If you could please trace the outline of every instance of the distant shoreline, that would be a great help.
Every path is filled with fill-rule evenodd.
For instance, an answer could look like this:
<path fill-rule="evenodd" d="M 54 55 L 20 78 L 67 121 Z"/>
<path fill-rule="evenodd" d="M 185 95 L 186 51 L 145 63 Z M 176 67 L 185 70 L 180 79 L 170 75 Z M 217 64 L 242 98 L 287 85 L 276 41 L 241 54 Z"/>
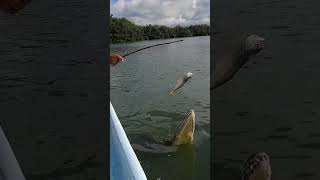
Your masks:
<path fill-rule="evenodd" d="M 136 42 L 149 41 L 164 40 L 171 40 L 185 38 L 200 37 L 211 36 L 209 35 L 203 35 L 201 36 L 197 36 L 183 37 L 171 38 L 163 39 L 159 39 L 145 40 L 130 41 L 122 42 L 111 42 L 111 44 L 119 44 L 132 43 Z"/>
<path fill-rule="evenodd" d="M 125 18 L 119 18 L 110 16 L 111 23 L 110 34 L 111 44 L 125 43 L 132 42 L 148 40 L 160 40 L 176 38 L 190 37 L 203 36 L 210 36 L 210 26 L 206 24 L 192 25 L 184 27 L 180 26 L 171 27 L 160 25 L 151 25 L 151 24 L 143 26 L 137 25 Z"/>

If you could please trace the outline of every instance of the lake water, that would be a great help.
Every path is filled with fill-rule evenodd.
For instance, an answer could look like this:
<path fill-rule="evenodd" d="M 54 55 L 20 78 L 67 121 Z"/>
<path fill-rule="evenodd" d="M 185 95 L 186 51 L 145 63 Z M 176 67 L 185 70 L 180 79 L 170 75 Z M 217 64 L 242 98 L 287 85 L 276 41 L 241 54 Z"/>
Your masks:
<path fill-rule="evenodd" d="M 184 38 L 182 42 L 151 48 L 126 57 L 126 61 L 114 67 L 110 67 L 110 98 L 131 143 L 143 144 L 151 138 L 159 141 L 172 135 L 178 125 L 183 119 L 186 112 L 191 109 L 194 109 L 196 116 L 196 126 L 193 145 L 180 147 L 176 153 L 148 153 L 135 150 L 149 180 L 160 178 L 162 180 L 193 180 L 200 179 L 204 180 L 209 179 L 210 161 L 210 142 L 209 138 L 210 130 L 210 93 L 209 89 L 210 79 L 210 36 L 200 37 Z M 139 48 L 154 44 L 172 41 L 172 40 L 161 40 L 145 41 L 122 44 L 115 44 L 111 46 L 111 53 L 125 54 Z M 177 92 L 175 96 L 169 96 L 168 93 L 174 87 L 178 75 L 190 72 L 194 73 L 193 77 L 186 83 L 184 87 Z"/>
<path fill-rule="evenodd" d="M 60 0 L 48 2 L 38 1 L 31 1 L 26 8 L 15 15 L 0 14 L 0 112 L 1 116 L 0 123 L 10 143 L 23 172 L 28 180 L 69 180 L 92 179 L 106 179 L 107 154 L 106 152 L 108 140 L 107 136 L 105 100 L 106 65 L 107 53 L 106 41 L 107 37 L 106 22 L 107 14 L 104 1 L 95 1 L 71 0 L 67 2 Z"/>
<path fill-rule="evenodd" d="M 301 1 L 296 0 L 286 1 L 265 0 L 261 1 L 246 0 L 242 1 L 222 0 L 216 0 L 214 5 L 215 9 L 215 28 L 219 33 L 214 36 L 213 47 L 217 55 L 213 55 L 213 59 L 222 51 L 217 51 L 218 47 L 228 46 L 233 33 L 255 33 L 266 38 L 265 50 L 253 59 L 256 63 L 249 63 L 229 82 L 212 94 L 214 98 L 211 104 L 214 114 L 214 137 L 212 154 L 214 174 L 212 179 L 219 180 L 239 180 L 241 169 L 246 158 L 251 154 L 257 151 L 264 151 L 270 155 L 272 168 L 272 179 L 301 179 L 316 180 L 320 178 L 320 169 L 318 165 L 320 158 L 319 129 L 320 125 L 319 116 L 320 98 L 319 94 L 320 86 L 319 82 L 320 70 L 320 56 L 319 52 L 320 26 L 318 20 L 320 15 L 319 2 L 315 0 Z"/>

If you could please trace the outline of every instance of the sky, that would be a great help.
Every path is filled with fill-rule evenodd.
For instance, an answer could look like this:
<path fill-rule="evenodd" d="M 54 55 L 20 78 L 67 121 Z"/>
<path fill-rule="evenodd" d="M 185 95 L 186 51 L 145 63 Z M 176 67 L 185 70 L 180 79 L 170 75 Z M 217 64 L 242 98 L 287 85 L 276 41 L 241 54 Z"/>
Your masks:
<path fill-rule="evenodd" d="M 140 25 L 153 24 L 171 26 L 181 25 L 184 26 L 195 24 L 210 24 L 210 0 L 110 0 L 111 6 L 110 13 L 115 17 L 124 17 Z"/>

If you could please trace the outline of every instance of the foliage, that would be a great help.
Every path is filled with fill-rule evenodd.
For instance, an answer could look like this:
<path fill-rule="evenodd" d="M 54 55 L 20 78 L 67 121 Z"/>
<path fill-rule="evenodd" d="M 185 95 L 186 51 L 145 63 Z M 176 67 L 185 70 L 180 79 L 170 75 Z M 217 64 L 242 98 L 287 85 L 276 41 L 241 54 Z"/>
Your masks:
<path fill-rule="evenodd" d="M 134 41 L 147 40 L 160 39 L 177 38 L 182 37 L 201 36 L 205 36 L 210 35 L 210 26 L 205 24 L 187 26 L 187 27 L 178 26 L 174 27 L 170 27 L 157 25 L 153 25 L 149 24 L 150 25 L 141 26 L 137 25 L 125 18 L 117 18 L 110 15 L 111 25 L 110 31 L 111 37 L 111 43 L 117 43 Z"/>

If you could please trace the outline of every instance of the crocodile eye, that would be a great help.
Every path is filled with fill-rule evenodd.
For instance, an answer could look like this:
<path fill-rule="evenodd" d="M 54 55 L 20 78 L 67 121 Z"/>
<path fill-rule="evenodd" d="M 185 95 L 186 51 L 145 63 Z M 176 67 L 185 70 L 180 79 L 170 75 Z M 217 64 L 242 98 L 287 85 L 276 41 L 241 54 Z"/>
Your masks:
<path fill-rule="evenodd" d="M 186 114 L 188 115 L 191 114 L 191 110 L 188 110 Z"/>

